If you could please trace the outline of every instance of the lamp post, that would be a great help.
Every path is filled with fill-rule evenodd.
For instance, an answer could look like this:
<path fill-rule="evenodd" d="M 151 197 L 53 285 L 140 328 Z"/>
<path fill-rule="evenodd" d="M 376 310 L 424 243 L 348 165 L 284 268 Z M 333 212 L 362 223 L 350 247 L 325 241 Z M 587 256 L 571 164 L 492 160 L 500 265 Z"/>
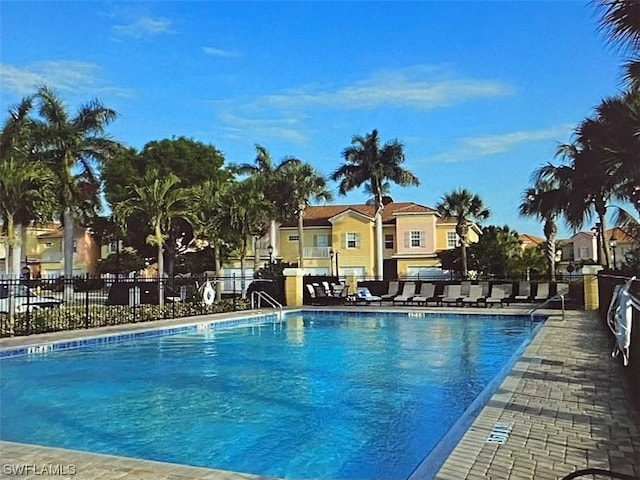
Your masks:
<path fill-rule="evenodd" d="M 267 251 L 269 256 L 269 264 L 271 265 L 273 262 L 273 254 L 274 248 L 271 244 L 267 247 Z"/>
<path fill-rule="evenodd" d="M 610 236 L 609 245 L 612 249 L 613 269 L 614 270 L 616 270 L 616 254 L 617 240 L 614 233 L 613 232 L 611 238 Z"/>
<path fill-rule="evenodd" d="M 601 241 L 600 228 L 600 224 L 598 221 L 593 228 L 591 230 L 593 234 L 596 239 L 596 260 L 598 265 L 602 265 L 601 258 Z"/>
<path fill-rule="evenodd" d="M 339 251 L 337 250 L 335 250 L 335 273 L 336 277 L 339 277 Z"/>
<path fill-rule="evenodd" d="M 329 250 L 330 262 L 330 276 L 333 276 L 333 263 L 334 253 L 333 249 L 331 249 Z"/>

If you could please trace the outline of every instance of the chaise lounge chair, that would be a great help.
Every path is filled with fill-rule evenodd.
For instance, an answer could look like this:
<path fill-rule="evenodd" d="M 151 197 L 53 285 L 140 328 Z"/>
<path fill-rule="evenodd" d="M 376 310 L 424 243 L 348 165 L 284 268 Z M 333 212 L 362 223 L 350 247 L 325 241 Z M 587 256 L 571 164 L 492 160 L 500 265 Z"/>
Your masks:
<path fill-rule="evenodd" d="M 387 293 L 382 295 L 381 297 L 383 301 L 387 301 L 392 300 L 398 295 L 399 291 L 399 282 L 397 281 L 391 281 L 388 286 L 388 290 Z"/>
<path fill-rule="evenodd" d="M 531 299 L 531 282 L 527 281 L 521 281 L 518 285 L 518 294 L 513 298 L 517 301 L 526 301 Z"/>
<path fill-rule="evenodd" d="M 374 302 L 378 302 L 381 306 L 382 302 L 382 298 L 379 296 L 372 295 L 367 287 L 358 287 L 355 297 L 355 303 L 357 304 L 359 303 L 370 304 Z"/>
<path fill-rule="evenodd" d="M 550 294 L 549 287 L 549 283 L 539 283 L 538 282 L 535 296 L 533 298 L 534 301 L 541 301 L 546 300 L 550 297 L 549 292 Z"/>
<path fill-rule="evenodd" d="M 440 301 L 442 305 L 446 304 L 449 305 L 453 304 L 457 305 L 461 303 L 462 299 L 461 289 L 461 285 L 456 284 L 454 285 L 445 285 L 443 293 L 443 296 Z"/>
<path fill-rule="evenodd" d="M 491 295 L 484 300 L 487 306 L 495 304 L 500 304 L 501 308 L 505 303 L 508 305 L 510 301 L 510 297 L 512 286 L 508 284 L 502 284 L 500 285 L 494 285 L 491 290 Z"/>
<path fill-rule="evenodd" d="M 411 298 L 410 303 L 419 305 L 422 304 L 427 305 L 430 300 L 437 303 L 439 302 L 439 298 L 435 296 L 435 291 L 436 285 L 432 283 L 422 283 L 420 291 L 418 295 Z"/>
<path fill-rule="evenodd" d="M 413 282 L 406 282 L 403 287 L 402 294 L 395 297 L 392 301 L 394 305 L 398 302 L 402 302 L 403 304 L 407 304 L 415 295 L 416 284 Z"/>
<path fill-rule="evenodd" d="M 469 295 L 462 298 L 463 305 L 467 306 L 467 305 L 471 306 L 472 305 L 479 306 L 480 302 L 484 302 L 485 298 L 483 294 L 483 287 L 480 285 L 471 285 L 470 288 Z"/>

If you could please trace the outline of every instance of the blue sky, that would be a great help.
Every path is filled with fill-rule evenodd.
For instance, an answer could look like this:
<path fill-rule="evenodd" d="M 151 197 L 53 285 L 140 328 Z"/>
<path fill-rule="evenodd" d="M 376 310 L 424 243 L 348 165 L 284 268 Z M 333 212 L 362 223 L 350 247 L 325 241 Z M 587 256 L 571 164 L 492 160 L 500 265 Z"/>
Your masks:
<path fill-rule="evenodd" d="M 383 141 L 397 139 L 405 145 L 406 166 L 420 178 L 420 188 L 391 187 L 393 199 L 433 206 L 448 192 L 463 186 L 480 195 L 492 213 L 486 224 L 508 225 L 519 232 L 543 236 L 540 222 L 518 217 L 517 208 L 534 168 L 553 160 L 557 145 L 570 141 L 573 128 L 605 97 L 619 93 L 622 58 L 597 31 L 598 14 L 585 1 L 448 1 L 398 2 L 326 1 L 288 2 L 147 1 L 143 2 L 1 1 L 0 8 L 0 106 L 4 120 L 7 109 L 44 82 L 57 89 L 72 111 L 91 98 L 98 98 L 121 115 L 108 129 L 113 137 L 140 150 L 149 141 L 183 135 L 218 147 L 229 162 L 252 162 L 256 143 L 264 145 L 276 160 L 292 155 L 311 163 L 321 172 L 328 175 L 342 162 L 341 152 L 353 138 L 377 128 Z M 363 192 L 355 192 L 335 202 L 356 203 L 367 199 Z"/>

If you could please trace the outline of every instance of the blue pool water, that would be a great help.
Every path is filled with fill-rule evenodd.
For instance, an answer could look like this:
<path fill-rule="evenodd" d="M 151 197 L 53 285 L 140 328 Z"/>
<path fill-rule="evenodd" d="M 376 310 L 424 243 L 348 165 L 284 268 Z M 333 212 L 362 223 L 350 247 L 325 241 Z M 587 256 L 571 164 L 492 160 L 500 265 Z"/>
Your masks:
<path fill-rule="evenodd" d="M 290 478 L 375 479 L 406 479 L 518 349 L 531 338 L 535 326 L 528 317 L 464 316 L 429 316 L 420 318 L 394 313 L 357 314 L 326 314 L 305 312 L 286 316 L 284 322 L 190 333 L 3 359 L 1 363 L 0 439 Z"/>

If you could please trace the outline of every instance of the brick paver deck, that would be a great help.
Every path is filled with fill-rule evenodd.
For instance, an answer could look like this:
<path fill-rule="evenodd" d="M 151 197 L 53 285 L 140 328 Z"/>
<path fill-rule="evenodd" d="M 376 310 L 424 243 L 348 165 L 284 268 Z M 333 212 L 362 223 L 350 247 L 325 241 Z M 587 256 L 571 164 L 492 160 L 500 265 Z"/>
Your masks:
<path fill-rule="evenodd" d="M 607 469 L 640 477 L 640 437 L 637 405 L 633 406 L 620 361 L 609 356 L 614 339 L 593 313 L 568 312 L 564 321 L 559 317 L 550 317 L 498 391 L 488 403 L 438 473 L 436 480 L 512 480 L 556 480 L 573 471 L 588 468 Z M 496 422 L 511 424 L 511 431 L 505 444 L 486 443 Z"/>
<path fill-rule="evenodd" d="M 449 457 L 437 475 L 435 480 L 512 480 L 557 480 L 572 471 L 590 467 L 610 469 L 640 477 L 640 439 L 638 410 L 632 404 L 619 359 L 613 360 L 609 355 L 613 340 L 594 314 L 568 311 L 565 322 L 558 316 L 549 319 Z M 27 480 L 64 479 L 87 480 L 101 479 L 114 480 L 183 480 L 192 479 L 215 480 L 246 480 L 260 478 L 244 474 L 42 447 L 0 441 L 1 478 Z M 42 474 L 14 475 L 7 470 L 11 465 L 27 465 L 41 468 L 47 465 L 75 465 L 75 475 L 54 475 Z M 496 423 L 510 424 L 510 434 L 504 444 L 485 443 Z M 63 332 L 47 335 L 47 340 L 88 335 L 84 332 Z M 0 346 L 34 343 L 33 337 L 27 339 L 3 339 Z M 120 331 L 141 326 L 121 326 L 114 330 Z"/>

